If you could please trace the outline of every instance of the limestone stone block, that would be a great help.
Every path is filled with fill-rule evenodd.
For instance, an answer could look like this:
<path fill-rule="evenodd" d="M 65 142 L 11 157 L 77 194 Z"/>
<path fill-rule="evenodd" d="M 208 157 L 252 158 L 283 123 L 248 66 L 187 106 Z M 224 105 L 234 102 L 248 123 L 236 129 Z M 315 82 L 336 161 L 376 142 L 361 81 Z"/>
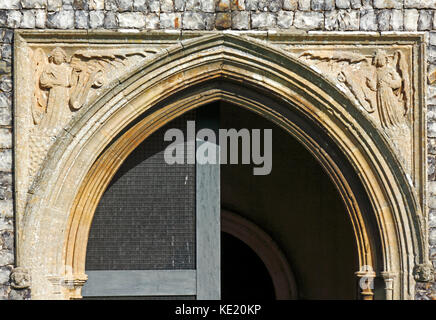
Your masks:
<path fill-rule="evenodd" d="M 232 29 L 241 30 L 248 30 L 250 27 L 250 13 L 246 11 L 236 11 L 232 12 Z"/>
<path fill-rule="evenodd" d="M 50 12 L 48 13 L 47 18 L 47 27 L 51 28 L 62 29 L 73 29 L 74 27 L 74 11 L 72 10 L 60 10 L 62 11 L 54 12 L 55 13 Z"/>
<path fill-rule="evenodd" d="M 119 26 L 121 28 L 138 28 L 140 29 L 145 27 L 145 18 L 142 12 L 124 12 L 122 13 L 117 14 Z"/>
<path fill-rule="evenodd" d="M 276 25 L 276 17 L 273 13 L 265 12 L 261 12 L 259 13 L 253 13 L 251 16 L 251 25 L 253 29 L 263 29 L 274 28 Z"/>
<path fill-rule="evenodd" d="M 323 27 L 324 23 L 324 17 L 323 13 L 317 12 L 304 12 L 298 11 L 295 13 L 294 20 L 294 26 L 299 29 L 311 30 L 320 29 Z"/>
<path fill-rule="evenodd" d="M 294 13 L 295 12 L 289 11 L 279 11 L 277 17 L 277 26 L 280 28 L 287 29 L 291 27 L 293 23 Z"/>

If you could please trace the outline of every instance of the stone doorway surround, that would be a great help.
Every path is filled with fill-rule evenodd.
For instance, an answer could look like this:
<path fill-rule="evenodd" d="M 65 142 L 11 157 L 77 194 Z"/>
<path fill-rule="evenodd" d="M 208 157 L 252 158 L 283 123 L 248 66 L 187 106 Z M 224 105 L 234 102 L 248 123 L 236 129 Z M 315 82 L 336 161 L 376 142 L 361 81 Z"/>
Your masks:
<path fill-rule="evenodd" d="M 321 163 L 341 193 L 353 224 L 359 255 L 360 270 L 356 270 L 357 277 L 371 280 L 378 276 L 385 280 L 385 299 L 414 299 L 416 281 L 430 281 L 432 272 L 428 257 L 428 235 L 426 182 L 425 57 L 424 33 L 353 34 L 315 33 L 307 35 L 275 32 L 178 32 L 34 31 L 16 30 L 14 52 L 15 108 L 14 112 L 16 239 L 18 268 L 31 274 L 32 299 L 62 299 L 79 298 L 81 287 L 86 280 L 84 269 L 87 238 L 94 210 L 107 185 L 124 159 L 150 134 L 175 117 L 189 110 L 213 101 L 225 100 L 263 115 L 295 136 Z M 335 162 L 330 145 L 311 137 L 310 131 L 291 121 L 292 113 L 298 113 L 326 135 L 342 153 L 356 173 L 368 197 L 370 210 L 364 210 L 340 163 Z M 363 298 L 372 298 L 374 292 L 369 288 L 360 292 Z M 253 99 L 264 91 L 270 100 Z"/>

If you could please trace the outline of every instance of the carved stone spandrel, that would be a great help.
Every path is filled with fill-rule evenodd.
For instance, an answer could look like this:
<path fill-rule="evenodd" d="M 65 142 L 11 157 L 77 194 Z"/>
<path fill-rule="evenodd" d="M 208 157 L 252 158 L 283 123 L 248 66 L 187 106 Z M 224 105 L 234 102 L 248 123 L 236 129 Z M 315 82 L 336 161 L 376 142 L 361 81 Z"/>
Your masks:
<path fill-rule="evenodd" d="M 311 48 L 306 50 L 290 46 L 285 48 L 289 53 L 304 63 L 321 73 L 335 84 L 354 101 L 360 108 L 386 135 L 393 143 L 394 148 L 398 151 L 398 155 L 407 171 L 411 173 L 412 161 L 412 156 L 411 152 L 412 138 L 411 130 L 412 126 L 412 114 L 413 108 L 412 97 L 413 93 L 411 81 L 411 69 L 408 61 L 409 55 L 408 50 L 391 48 L 387 50 L 375 47 L 364 50 L 356 50 L 356 48 L 343 48 L 315 49 Z"/>

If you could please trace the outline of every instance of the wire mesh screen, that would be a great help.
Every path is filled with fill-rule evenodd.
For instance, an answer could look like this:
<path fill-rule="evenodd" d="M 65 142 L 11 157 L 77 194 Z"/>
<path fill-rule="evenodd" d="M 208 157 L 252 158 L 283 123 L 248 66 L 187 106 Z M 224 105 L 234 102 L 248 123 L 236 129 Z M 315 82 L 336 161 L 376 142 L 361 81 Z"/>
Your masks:
<path fill-rule="evenodd" d="M 187 120 L 194 120 L 195 112 L 191 112 L 174 120 L 150 136 L 128 157 L 114 177 L 101 199 L 94 216 L 88 242 L 86 262 L 86 270 L 130 270 L 195 269 L 195 164 L 166 164 L 164 157 L 164 149 L 173 142 L 164 141 L 164 133 L 171 128 L 177 128 L 183 131 L 186 138 Z"/>

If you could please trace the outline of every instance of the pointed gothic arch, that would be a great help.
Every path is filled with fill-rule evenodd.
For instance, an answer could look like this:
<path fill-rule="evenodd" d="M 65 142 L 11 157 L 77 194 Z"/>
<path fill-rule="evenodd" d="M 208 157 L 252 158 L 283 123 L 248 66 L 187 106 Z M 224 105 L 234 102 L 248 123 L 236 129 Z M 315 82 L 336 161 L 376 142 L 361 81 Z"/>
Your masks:
<path fill-rule="evenodd" d="M 345 203 L 353 224 L 362 272 L 358 276 L 375 277 L 374 273 L 363 271 L 364 266 L 370 266 L 386 280 L 386 298 L 407 299 L 414 297 L 414 280 L 412 272 L 415 265 L 425 263 L 425 241 L 422 231 L 422 211 L 419 200 L 387 139 L 352 101 L 331 83 L 307 66 L 276 48 L 258 40 L 222 33 L 216 33 L 183 41 L 158 54 L 132 72 L 118 79 L 110 89 L 77 114 L 51 148 L 42 168 L 29 193 L 18 245 L 18 264 L 32 271 L 32 298 L 69 298 L 80 297 L 80 289 L 86 279 L 84 268 L 87 238 L 94 211 L 103 192 L 125 158 L 149 135 L 172 119 L 192 109 L 213 101 L 224 100 L 253 111 L 269 119 L 297 138 L 319 161 L 337 187 Z M 371 291 L 363 291 L 362 295 L 372 295 Z"/>

